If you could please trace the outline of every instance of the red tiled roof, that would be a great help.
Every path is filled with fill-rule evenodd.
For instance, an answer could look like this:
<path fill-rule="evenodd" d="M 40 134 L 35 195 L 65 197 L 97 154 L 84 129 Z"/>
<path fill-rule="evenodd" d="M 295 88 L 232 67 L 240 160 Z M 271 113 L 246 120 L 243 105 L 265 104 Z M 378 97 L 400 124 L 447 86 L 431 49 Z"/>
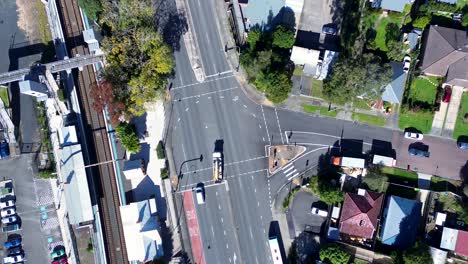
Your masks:
<path fill-rule="evenodd" d="M 468 232 L 466 231 L 459 230 L 458 233 L 457 243 L 455 249 L 455 253 L 460 254 L 458 255 L 468 256 Z"/>
<path fill-rule="evenodd" d="M 347 193 L 342 208 L 342 214 L 340 220 L 340 232 L 348 235 L 353 236 L 371 239 L 377 227 L 379 216 L 380 213 L 384 195 L 381 193 L 366 191 L 364 196 L 352 193 Z"/>

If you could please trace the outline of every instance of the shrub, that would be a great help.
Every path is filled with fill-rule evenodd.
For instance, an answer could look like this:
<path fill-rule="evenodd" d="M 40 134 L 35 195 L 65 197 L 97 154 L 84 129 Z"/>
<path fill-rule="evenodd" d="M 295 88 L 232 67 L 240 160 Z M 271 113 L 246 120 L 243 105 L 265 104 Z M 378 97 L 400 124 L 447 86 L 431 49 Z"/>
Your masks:
<path fill-rule="evenodd" d="M 53 174 L 56 172 L 52 169 L 45 169 L 47 170 L 42 170 L 38 172 L 39 177 L 43 179 L 51 179 L 56 178 L 56 174 Z"/>
<path fill-rule="evenodd" d="M 321 249 L 319 254 L 322 261 L 326 263 L 335 264 L 345 264 L 349 263 L 351 256 L 340 247 L 339 245 L 335 244 L 330 244 Z"/>
<path fill-rule="evenodd" d="M 157 150 L 156 148 L 158 159 L 165 159 L 165 153 L 164 146 L 162 141 L 159 141 L 159 142 L 157 146 Z"/>
<path fill-rule="evenodd" d="M 57 96 L 59 100 L 63 102 L 64 100 L 65 102 L 65 96 L 64 89 L 59 89 L 57 92 Z"/>
<path fill-rule="evenodd" d="M 167 179 L 169 176 L 168 169 L 166 168 L 162 168 L 161 167 L 160 172 L 161 179 Z"/>
<path fill-rule="evenodd" d="M 139 151 L 141 146 L 140 147 L 139 139 L 135 130 L 134 126 L 128 123 L 122 122 L 115 129 L 120 138 L 122 144 L 125 148 L 125 149 L 131 153 L 135 153 Z"/>

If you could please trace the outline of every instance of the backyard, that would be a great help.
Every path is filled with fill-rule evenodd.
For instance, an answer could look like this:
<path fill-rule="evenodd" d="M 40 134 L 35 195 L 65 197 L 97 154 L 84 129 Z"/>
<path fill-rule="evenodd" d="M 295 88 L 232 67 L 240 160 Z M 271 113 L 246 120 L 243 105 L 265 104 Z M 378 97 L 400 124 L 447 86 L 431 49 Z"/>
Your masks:
<path fill-rule="evenodd" d="M 454 130 L 453 137 L 453 138 L 458 139 L 459 136 L 468 136 L 468 120 L 464 120 L 464 116 L 468 114 L 468 93 L 464 93 L 462 97 L 461 104 Z"/>
<path fill-rule="evenodd" d="M 431 129 L 434 113 L 433 108 L 436 98 L 437 90 L 440 80 L 436 77 L 418 77 L 413 79 L 407 101 L 408 107 L 404 107 L 400 113 L 399 124 L 400 129 L 405 129 L 410 127 L 415 128 L 423 133 L 429 133 Z"/>

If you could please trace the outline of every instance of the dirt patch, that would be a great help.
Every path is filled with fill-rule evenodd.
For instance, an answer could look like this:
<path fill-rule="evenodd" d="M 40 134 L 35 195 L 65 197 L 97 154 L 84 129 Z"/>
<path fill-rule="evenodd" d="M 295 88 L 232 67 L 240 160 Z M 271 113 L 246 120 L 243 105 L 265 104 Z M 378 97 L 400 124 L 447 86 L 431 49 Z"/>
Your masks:
<path fill-rule="evenodd" d="M 24 33 L 30 43 L 39 41 L 45 43 L 51 40 L 51 35 L 48 22 L 44 4 L 39 0 L 16 0 L 17 9 L 18 17 L 18 26 Z"/>

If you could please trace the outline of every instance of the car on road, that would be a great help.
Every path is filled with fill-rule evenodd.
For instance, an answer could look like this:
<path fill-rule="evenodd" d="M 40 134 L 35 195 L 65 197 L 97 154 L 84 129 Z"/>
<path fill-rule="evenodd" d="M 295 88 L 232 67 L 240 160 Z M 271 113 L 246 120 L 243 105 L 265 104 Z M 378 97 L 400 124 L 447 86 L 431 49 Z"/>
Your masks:
<path fill-rule="evenodd" d="M 458 141 L 457 144 L 458 148 L 463 149 L 468 149 L 468 142 L 460 141 Z"/>
<path fill-rule="evenodd" d="M 60 259 L 50 262 L 52 263 L 50 264 L 68 264 L 68 262 L 66 258 L 65 257 Z"/>
<path fill-rule="evenodd" d="M 1 219 L 2 224 L 9 224 L 17 221 L 17 217 L 14 215 L 7 217 Z"/>
<path fill-rule="evenodd" d="M 414 132 L 410 132 L 408 131 L 404 133 L 404 137 L 408 139 L 418 140 L 422 140 L 423 138 L 423 134 Z"/>
<path fill-rule="evenodd" d="M 451 98 L 452 90 L 450 87 L 446 87 L 448 88 L 445 88 L 443 97 L 442 101 L 446 103 L 449 103 Z"/>
<path fill-rule="evenodd" d="M 205 196 L 204 189 L 202 184 L 198 184 L 196 188 L 195 189 L 197 204 L 204 204 L 205 202 Z"/>
<path fill-rule="evenodd" d="M 405 56 L 403 62 L 403 71 L 406 73 L 408 73 L 411 63 L 411 57 L 409 56 Z"/>
<path fill-rule="evenodd" d="M 15 208 L 5 208 L 0 211 L 0 215 L 3 219 L 3 217 L 7 217 L 13 215 L 17 214 L 16 213 L 16 212 Z"/>
<path fill-rule="evenodd" d="M 12 248 L 15 247 L 20 246 L 22 241 L 21 237 L 16 238 L 12 239 L 11 239 L 7 241 L 4 243 L 4 247 L 8 249 L 8 248 Z"/>
<path fill-rule="evenodd" d="M 65 250 L 63 249 L 56 249 L 58 250 L 54 250 L 51 254 L 51 258 L 53 259 L 56 259 L 61 257 L 65 255 Z"/>
<path fill-rule="evenodd" d="M 22 246 L 16 246 L 18 247 L 9 248 L 7 251 L 8 256 L 12 256 L 22 254 L 23 252 L 22 248 L 20 247 Z"/>
<path fill-rule="evenodd" d="M 331 35 L 335 35 L 337 32 L 337 30 L 335 26 L 331 24 L 327 25 L 324 25 L 322 28 L 322 33 Z"/>
<path fill-rule="evenodd" d="M 24 253 L 22 253 L 20 254 L 14 255 L 6 257 L 3 259 L 3 263 L 5 264 L 9 263 L 7 264 L 19 263 L 24 261 Z"/>
<path fill-rule="evenodd" d="M 426 157 L 426 158 L 430 156 L 430 153 L 428 151 L 420 149 L 414 148 L 409 148 L 408 153 L 413 156 L 422 157 Z"/>
<path fill-rule="evenodd" d="M 0 209 L 2 209 L 14 206 L 15 204 L 16 203 L 12 200 L 6 200 L 8 201 L 0 202 Z"/>
<path fill-rule="evenodd" d="M 317 215 L 324 217 L 327 217 L 328 216 L 328 212 L 324 210 L 321 210 L 315 207 L 312 207 L 311 212 L 312 214 Z"/>

